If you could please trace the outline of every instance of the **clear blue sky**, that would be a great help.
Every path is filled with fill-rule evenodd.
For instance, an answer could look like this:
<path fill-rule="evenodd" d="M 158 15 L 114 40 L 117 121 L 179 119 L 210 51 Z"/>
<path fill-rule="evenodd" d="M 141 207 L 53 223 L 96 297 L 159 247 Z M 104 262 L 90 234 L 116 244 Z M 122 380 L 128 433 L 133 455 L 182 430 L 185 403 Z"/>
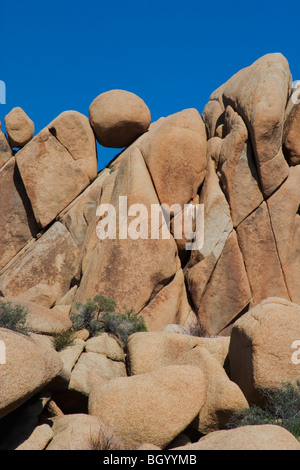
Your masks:
<path fill-rule="evenodd" d="M 0 119 L 4 127 L 4 116 L 15 106 L 21 106 L 35 123 L 36 134 L 63 110 L 76 110 L 88 116 L 88 108 L 93 99 L 101 93 L 111 89 L 124 89 L 135 93 L 145 100 L 150 109 L 153 121 L 186 108 L 195 107 L 201 113 L 212 92 L 240 69 L 247 66 L 266 53 L 282 52 L 288 60 L 294 80 L 300 79 L 299 32 L 300 2 L 266 1 L 243 2 L 184 0 L 49 0 L 0 0 L 1 29 L 0 34 L 0 80 L 5 81 L 7 89 L 6 105 L 0 104 Z M 98 148 L 99 170 L 120 150 Z"/>

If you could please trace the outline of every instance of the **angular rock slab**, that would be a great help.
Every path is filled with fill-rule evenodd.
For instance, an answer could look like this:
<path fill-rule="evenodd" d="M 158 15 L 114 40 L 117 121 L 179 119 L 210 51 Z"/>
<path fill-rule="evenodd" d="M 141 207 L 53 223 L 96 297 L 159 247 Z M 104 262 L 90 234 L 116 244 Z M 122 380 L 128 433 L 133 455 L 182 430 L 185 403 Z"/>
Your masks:
<path fill-rule="evenodd" d="M 190 313 L 191 309 L 188 303 L 183 274 L 181 268 L 176 274 L 173 280 L 166 286 L 161 289 L 150 302 L 148 305 L 141 310 L 140 315 L 143 316 L 148 331 L 157 331 L 161 330 L 170 323 L 184 325 Z"/>
<path fill-rule="evenodd" d="M 217 262 L 220 257 L 227 239 L 233 229 L 229 206 L 224 194 L 221 190 L 218 177 L 216 173 L 214 161 L 210 158 L 207 165 L 207 172 L 201 193 L 200 203 L 204 204 L 204 242 L 203 247 L 199 250 L 192 250 L 190 259 L 184 270 L 188 290 L 194 305 L 196 312 L 199 309 L 202 298 Z"/>
<path fill-rule="evenodd" d="M 267 200 L 271 223 L 278 252 L 289 296 L 292 302 L 300 304 L 300 291 L 299 287 L 300 283 L 300 165 L 290 169 L 290 172 L 288 177 L 278 190 Z"/>
<path fill-rule="evenodd" d="M 65 147 L 72 157 L 78 164 L 82 171 L 87 174 L 90 181 L 94 180 L 97 175 L 97 156 L 95 136 L 89 122 L 88 118 L 84 115 L 76 111 L 64 111 L 47 126 L 53 136 Z"/>
<path fill-rule="evenodd" d="M 205 333 L 212 335 L 218 334 L 236 317 L 242 312 L 249 303 L 251 299 L 251 292 L 244 264 L 242 255 L 240 251 L 235 230 L 229 236 L 225 244 L 221 255 L 214 269 L 211 277 L 201 300 L 198 310 L 198 317 Z"/>
<path fill-rule="evenodd" d="M 1 215 L 0 234 L 1 243 L 0 244 L 0 272 L 8 263 L 26 244 L 30 240 L 37 234 L 38 228 L 33 214 L 32 209 L 17 168 L 15 158 L 13 157 L 0 169 L 0 211 Z"/>
<path fill-rule="evenodd" d="M 293 353 L 297 352 L 293 346 L 294 342 L 300 338 L 300 306 L 279 298 L 270 298 L 263 301 L 236 321 L 232 330 L 229 352 L 230 370 L 231 379 L 238 384 L 250 404 L 259 404 L 263 402 L 261 395 L 262 390 L 273 390 L 281 386 L 282 381 L 294 383 L 299 378 L 300 370 L 300 364 L 293 360 Z"/>
<path fill-rule="evenodd" d="M 252 295 L 252 305 L 255 305 L 267 297 L 278 296 L 290 300 L 279 257 L 267 203 L 263 202 L 260 206 L 243 221 L 237 228 L 238 241 L 245 264 Z"/>
<path fill-rule="evenodd" d="M 229 338 L 223 337 L 207 338 L 175 333 L 159 332 L 140 332 L 134 334 L 129 337 L 127 345 L 127 364 L 130 371 L 130 375 L 135 375 L 148 373 L 165 366 L 182 364 L 183 358 L 188 358 L 190 362 L 185 362 L 185 364 L 194 365 L 199 365 L 199 359 L 196 350 L 205 348 L 222 367 L 228 354 L 229 342 Z"/>
<path fill-rule="evenodd" d="M 97 416 L 115 430 L 116 434 L 126 442 L 135 442 L 139 443 L 150 442 L 160 447 L 164 447 L 168 444 L 181 432 L 186 428 L 199 412 L 204 403 L 206 396 L 206 386 L 203 374 L 198 367 L 188 366 L 169 366 L 158 369 L 152 373 L 112 380 L 92 389 L 89 399 L 89 414 Z"/>
<path fill-rule="evenodd" d="M 151 225 L 151 204 L 159 204 L 152 182 L 142 155 L 138 149 L 134 148 L 120 164 L 118 168 L 110 204 L 116 209 L 116 238 L 107 238 L 103 240 L 98 240 L 95 250 L 85 270 L 76 295 L 76 301 L 85 302 L 87 298 L 93 298 L 98 293 L 114 299 L 117 303 L 119 311 L 125 307 L 134 309 L 135 313 L 139 313 L 149 300 L 169 281 L 173 278 L 178 269 L 177 245 L 171 235 L 168 239 L 157 238 L 151 239 L 150 229 Z M 147 227 L 145 231 L 142 230 L 142 238 L 135 239 L 128 233 L 131 223 L 137 219 L 133 216 L 128 217 L 128 230 L 125 230 L 124 239 L 120 239 L 119 225 L 123 231 L 124 225 L 120 217 L 119 202 L 119 196 L 126 196 L 128 208 L 133 204 L 143 204 L 147 211 L 146 217 Z"/>
<path fill-rule="evenodd" d="M 69 290 L 71 281 L 77 271 L 77 262 L 79 251 L 70 234 L 63 224 L 57 222 L 49 228 L 44 235 L 40 238 L 0 277 L 0 288 L 5 296 L 15 297 L 27 291 L 40 283 L 47 284 L 52 291 L 52 302 L 59 299 Z M 45 305 L 43 306 L 52 307 L 52 305 Z"/>
<path fill-rule="evenodd" d="M 223 140 L 222 143 L 218 165 L 218 170 L 222 187 L 230 206 L 232 220 L 235 227 L 260 205 L 263 200 L 263 196 L 260 190 L 254 157 L 251 144 L 248 140 L 248 131 L 241 117 L 228 105 L 225 114 L 225 126 L 227 134 Z"/>
<path fill-rule="evenodd" d="M 299 103 L 295 104 L 290 100 L 287 107 L 287 114 L 284 126 L 283 139 L 283 148 L 285 156 L 290 166 L 294 166 L 300 164 L 300 138 L 299 140 L 300 132 L 300 108 Z"/>
<path fill-rule="evenodd" d="M 26 191 L 31 203 L 36 219 L 41 227 L 45 227 L 72 201 L 87 187 L 90 182 L 88 164 L 87 169 L 81 160 L 75 160 L 65 147 L 52 135 L 48 129 L 44 129 L 38 135 L 33 138 L 31 142 L 18 152 L 16 159 L 17 163 Z"/>
<path fill-rule="evenodd" d="M 6 351 L 6 364 L 1 364 L 0 371 L 0 418 L 11 412 L 35 394 L 46 385 L 59 373 L 62 368 L 62 363 L 58 354 L 47 342 L 39 340 L 38 337 L 31 337 L 2 328 L 0 330 L 0 340 L 4 342 Z"/>
<path fill-rule="evenodd" d="M 0 123 L 0 168 L 11 158 L 12 154 L 12 150 L 5 135 L 1 130 L 1 121 Z"/>

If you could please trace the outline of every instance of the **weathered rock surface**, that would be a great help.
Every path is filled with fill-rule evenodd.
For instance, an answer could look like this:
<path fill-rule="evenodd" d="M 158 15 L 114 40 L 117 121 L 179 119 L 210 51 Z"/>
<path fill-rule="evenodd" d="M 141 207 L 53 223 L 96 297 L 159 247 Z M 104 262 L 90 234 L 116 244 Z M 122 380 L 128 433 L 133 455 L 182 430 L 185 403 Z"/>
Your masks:
<path fill-rule="evenodd" d="M 202 438 L 196 443 L 180 447 L 174 448 L 173 450 L 187 451 L 208 450 L 300 450 L 300 443 L 288 430 L 276 425 L 253 425 L 251 426 L 243 426 L 235 429 L 213 432 Z"/>
<path fill-rule="evenodd" d="M 108 426 L 100 421 L 97 417 L 80 414 L 74 414 L 53 418 L 52 420 L 53 424 L 52 428 L 54 436 L 46 450 L 120 450 L 125 449 L 121 441 Z"/>
<path fill-rule="evenodd" d="M 229 379 L 223 367 L 213 355 L 209 353 L 207 349 L 202 347 L 197 347 L 180 357 L 179 364 L 191 364 L 198 365 L 204 374 L 207 385 L 207 397 L 205 403 L 201 409 L 199 415 L 191 426 L 195 427 L 201 434 L 206 434 L 221 429 L 225 429 L 227 424 L 234 413 L 239 412 L 248 408 L 248 402 L 237 384 Z"/>
<path fill-rule="evenodd" d="M 58 354 L 55 350 L 44 341 L 42 341 L 37 337 L 31 337 L 2 328 L 0 330 L 0 338 L 5 344 L 7 361 L 0 369 L 1 386 L 0 395 L 0 416 L 1 418 L 9 413 L 26 401 L 44 387 L 59 373 L 62 368 L 62 363 Z"/>
<path fill-rule="evenodd" d="M 101 333 L 101 334 L 86 341 L 85 348 L 85 352 L 91 352 L 100 354 L 104 354 L 107 358 L 114 361 L 118 361 L 125 362 L 125 355 L 123 349 L 118 342 L 116 338 L 112 336 L 107 333 Z"/>
<path fill-rule="evenodd" d="M 21 107 L 14 107 L 5 117 L 5 125 L 8 136 L 9 143 L 12 148 L 19 148 L 25 146 L 32 138 L 34 134 L 35 127 L 33 122 Z"/>
<path fill-rule="evenodd" d="M 188 204 L 196 195 L 199 188 L 204 179 L 206 168 L 206 136 L 204 123 L 196 109 L 187 109 L 180 112 L 159 120 L 151 126 L 149 132 L 140 138 L 136 143 L 141 151 L 151 175 L 152 180 L 159 199 L 160 203 L 170 206 L 174 204 L 179 205 L 182 209 L 184 204 Z"/>
<path fill-rule="evenodd" d="M 41 226 L 45 227 L 54 220 L 57 215 L 82 191 L 88 186 L 91 181 L 90 176 L 90 158 L 76 160 L 67 149 L 48 129 L 44 129 L 27 145 L 19 151 L 16 157 L 18 166 L 26 191 L 31 203 L 36 219 Z M 95 154 L 94 158 L 96 162 Z"/>
<path fill-rule="evenodd" d="M 69 315 L 63 314 L 64 313 L 54 309 L 49 309 L 41 305 L 30 302 L 25 301 L 19 298 L 10 298 L 6 297 L 5 300 L 6 302 L 10 302 L 13 307 L 19 305 L 27 311 L 26 320 L 26 326 L 28 330 L 34 333 L 47 334 L 54 334 L 70 328 L 72 325 Z M 2 301 L 3 301 L 0 297 L 0 305 Z"/>
<path fill-rule="evenodd" d="M 63 224 L 56 222 L 42 235 L 10 269 L 0 276 L 0 288 L 5 296 L 18 296 L 23 293 L 41 283 L 46 284 L 53 290 L 54 301 L 62 297 L 69 289 L 71 281 L 77 271 L 77 259 L 79 251 L 70 234 Z M 54 304 L 46 305 L 45 306 L 50 307 Z"/>
<path fill-rule="evenodd" d="M 294 383 L 299 379 L 300 365 L 292 361 L 294 341 L 300 338 L 300 306 L 279 298 L 270 298 L 263 301 L 236 321 L 232 331 L 229 351 L 230 371 L 231 380 L 238 384 L 250 404 L 255 403 L 259 404 L 263 402 L 262 390 L 273 390 L 281 386 L 282 381 Z"/>
<path fill-rule="evenodd" d="M 0 235 L 1 240 L 0 249 L 0 272 L 12 259 L 38 232 L 38 228 L 32 211 L 31 206 L 17 168 L 15 159 L 13 156 L 0 170 L 0 210 L 1 214 Z"/>
<path fill-rule="evenodd" d="M 127 159 L 123 159 L 118 169 L 110 203 L 116 208 L 116 215 L 117 227 L 121 226 L 125 234 L 113 239 L 107 238 L 98 241 L 92 257 L 84 273 L 76 295 L 76 300 L 85 302 L 87 298 L 91 298 L 100 293 L 115 300 L 118 305 L 119 309 L 123 309 L 124 305 L 138 313 L 146 304 L 175 274 L 178 266 L 177 247 L 173 238 L 165 239 L 149 239 L 151 227 L 149 221 L 151 214 L 151 204 L 159 204 L 144 160 L 139 150 L 135 148 L 129 155 Z M 131 222 L 135 223 L 135 218 L 130 216 L 125 224 L 120 214 L 119 201 L 119 196 L 126 196 L 128 208 L 133 204 L 144 204 L 147 213 L 144 220 L 146 224 L 142 223 L 141 238 L 135 239 L 130 237 L 126 230 L 130 231 Z M 114 283 L 110 282 L 113 277 Z"/>
<path fill-rule="evenodd" d="M 86 173 L 90 181 L 93 181 L 97 175 L 97 158 L 95 138 L 87 117 L 76 111 L 65 111 L 53 120 L 48 126 L 48 128 L 51 133 L 66 149 L 78 164 L 78 168 L 82 169 L 83 173 Z"/>
<path fill-rule="evenodd" d="M 267 201 L 268 208 L 277 251 L 290 300 L 300 305 L 299 277 L 300 269 L 300 219 L 299 215 L 300 199 L 300 165 L 294 168 L 290 168 L 290 172 L 288 177 L 282 185 Z"/>
<path fill-rule="evenodd" d="M 204 338 L 187 335 L 180 335 L 176 333 L 154 332 L 139 332 L 130 336 L 127 343 L 127 358 L 129 370 L 131 375 L 144 374 L 165 366 L 180 364 L 183 357 L 189 357 L 191 365 L 199 364 L 197 350 L 199 348 L 204 348 L 223 366 L 228 352 L 229 342 L 229 338 L 224 337 L 212 338 Z"/>
<path fill-rule="evenodd" d="M 284 180 L 288 174 L 288 166 L 283 156 L 282 145 L 284 118 L 287 99 L 290 93 L 292 81 L 287 60 L 280 54 L 266 54 L 248 67 L 238 72 L 223 85 L 213 93 L 210 99 L 219 101 L 224 106 L 230 105 L 234 110 L 240 114 L 249 130 L 257 164 L 262 189 L 265 196 L 269 196 Z M 216 118 L 214 113 L 213 122 Z"/>
<path fill-rule="evenodd" d="M 300 145 L 299 141 L 300 127 L 300 108 L 298 104 L 289 103 L 287 107 L 288 114 L 287 114 L 284 126 L 283 137 L 283 147 L 284 153 L 290 166 L 294 166 L 300 164 Z"/>
<path fill-rule="evenodd" d="M 138 138 L 142 134 L 148 130 L 151 120 L 151 115 L 149 109 L 142 99 L 133 93 L 122 90 L 111 90 L 101 94 L 90 104 L 89 113 L 91 125 L 95 133 L 97 139 L 100 144 L 106 147 L 112 147 L 119 148 L 126 147 Z"/>
<path fill-rule="evenodd" d="M 252 302 L 254 305 L 266 298 L 276 296 L 289 299 L 289 297 L 275 241 L 269 214 L 267 202 L 263 202 L 260 206 L 241 223 L 237 229 L 237 233 L 240 247 L 243 257 L 252 294 Z"/>
<path fill-rule="evenodd" d="M 169 366 L 157 370 L 152 373 L 112 380 L 92 389 L 89 400 L 89 411 L 93 416 L 97 416 L 115 430 L 118 436 L 126 442 L 142 443 L 149 442 L 163 448 L 188 426 L 199 412 L 205 400 L 206 394 L 206 386 L 203 374 L 199 368 L 191 366 Z"/>
<path fill-rule="evenodd" d="M 20 451 L 29 450 L 44 450 L 53 437 L 54 435 L 52 428 L 47 424 L 42 424 L 37 426 L 28 438 L 28 439 L 18 446 L 15 450 L 22 450 Z"/>
<path fill-rule="evenodd" d="M 12 154 L 12 150 L 9 144 L 5 134 L 1 131 L 1 121 L 0 124 L 0 168 L 11 158 Z"/>
<path fill-rule="evenodd" d="M 115 361 L 107 358 L 105 354 L 101 354 L 93 352 L 85 352 L 80 357 L 71 373 L 69 389 L 78 391 L 84 395 L 88 396 L 93 388 L 98 382 L 102 383 L 103 381 L 110 380 L 120 377 L 126 377 L 126 368 L 124 362 L 120 361 Z"/>

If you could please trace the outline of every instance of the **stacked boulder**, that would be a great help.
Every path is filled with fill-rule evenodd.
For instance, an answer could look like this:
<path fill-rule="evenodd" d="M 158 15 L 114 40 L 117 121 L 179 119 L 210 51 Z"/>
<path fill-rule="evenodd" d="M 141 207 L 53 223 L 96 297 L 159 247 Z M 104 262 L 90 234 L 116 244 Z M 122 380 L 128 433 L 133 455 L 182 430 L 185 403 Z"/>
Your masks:
<path fill-rule="evenodd" d="M 90 105 L 89 118 L 76 111 L 63 112 L 35 136 L 33 123 L 23 110 L 15 107 L 5 118 L 7 137 L 0 129 L 0 237 L 0 290 L 4 300 L 28 309 L 27 325 L 29 336 L 0 327 L 0 340 L 6 344 L 9 364 L 0 364 L 0 426 L 12 432 L 7 448 L 92 449 L 109 441 L 114 448 L 210 448 L 228 448 L 229 444 L 251 448 L 282 446 L 299 449 L 299 443 L 279 426 L 267 427 L 264 439 L 252 428 L 241 433 L 225 430 L 232 414 L 253 404 L 261 404 L 262 390 L 275 390 L 284 381 L 297 383 L 300 362 L 291 361 L 295 341 L 300 340 L 300 223 L 299 212 L 300 198 L 299 107 L 293 98 L 292 79 L 287 60 L 280 54 L 269 54 L 237 73 L 212 94 L 201 116 L 196 109 L 186 109 L 152 123 L 148 106 L 136 95 L 120 89 L 100 94 Z M 82 330 L 72 345 L 60 352 L 54 350 L 52 335 L 71 329 L 70 311 L 98 294 L 114 299 L 119 309 L 127 309 L 144 318 L 148 332 L 132 334 L 125 349 L 108 333 L 92 338 Z M 97 237 L 98 224 L 104 216 L 96 208 L 110 204 L 114 207 L 117 227 L 123 226 L 120 198 L 126 198 L 127 205 L 140 204 L 150 213 L 153 205 L 166 208 L 171 219 L 168 237 L 152 237 L 150 216 L 147 230 L 138 237 Z M 176 237 L 175 218 L 183 216 L 186 206 L 204 206 L 204 243 L 196 250 L 186 251 L 186 237 Z M 100 145 L 123 149 L 109 165 L 98 173 L 96 139 Z M 32 425 L 13 434 L 14 423 L 35 408 Z M 127 223 L 135 219 L 130 212 Z M 84 431 L 75 433 L 78 425 Z"/>

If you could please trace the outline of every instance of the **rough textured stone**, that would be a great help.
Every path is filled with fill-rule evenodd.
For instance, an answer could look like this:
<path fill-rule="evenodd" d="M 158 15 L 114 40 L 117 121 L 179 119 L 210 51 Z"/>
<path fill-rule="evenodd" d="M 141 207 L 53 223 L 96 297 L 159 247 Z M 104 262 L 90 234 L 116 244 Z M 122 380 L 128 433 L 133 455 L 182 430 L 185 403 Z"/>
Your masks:
<path fill-rule="evenodd" d="M 63 364 L 63 368 L 55 379 L 52 385 L 52 389 L 58 390 L 62 390 L 66 389 L 70 381 L 71 373 L 84 349 L 85 345 L 85 341 L 80 339 L 76 338 L 73 343 L 73 344 L 58 352 L 61 360 Z"/>
<path fill-rule="evenodd" d="M 35 333 L 48 334 L 54 334 L 62 331 L 71 327 L 72 323 L 68 315 L 65 315 L 60 312 L 50 309 L 44 307 L 40 305 L 30 302 L 25 301 L 19 298 L 6 298 L 2 300 L 0 297 L 0 305 L 3 300 L 11 303 L 13 306 L 20 305 L 28 312 L 26 318 L 26 326 L 28 330 Z"/>
<path fill-rule="evenodd" d="M 6 131 L 8 135 L 8 139 L 11 147 L 14 148 L 14 147 L 18 148 L 22 147 L 28 143 L 32 138 L 34 134 L 34 123 L 24 111 L 21 107 L 14 107 L 5 117 L 5 123 Z"/>
<path fill-rule="evenodd" d="M 58 417 L 52 419 L 53 424 L 52 428 L 54 436 L 46 450 L 120 450 L 124 449 L 121 441 L 107 425 L 103 423 L 96 417 L 83 414 L 74 414 Z"/>
<path fill-rule="evenodd" d="M 221 255 L 214 269 L 206 289 L 201 300 L 198 311 L 198 316 L 204 332 L 210 335 L 215 335 L 219 333 L 237 316 L 241 313 L 251 300 L 251 293 L 243 260 L 239 247 L 235 230 L 229 236 L 225 244 Z"/>
<path fill-rule="evenodd" d="M 0 340 L 5 342 L 7 363 L 1 366 L 0 371 L 1 386 L 0 393 L 0 416 L 1 418 L 11 412 L 35 394 L 44 387 L 59 373 L 62 368 L 62 363 L 58 354 L 47 342 L 40 340 L 37 336 L 31 337 L 2 328 L 0 330 Z"/>
<path fill-rule="evenodd" d="M 81 164 L 83 172 L 87 174 L 90 181 L 94 180 L 97 175 L 97 158 L 95 137 L 92 129 L 86 116 L 76 111 L 64 111 L 47 126 L 53 136 L 66 148 L 73 158 L 78 163 L 79 169 Z"/>
<path fill-rule="evenodd" d="M 300 132 L 300 109 L 299 104 L 294 104 L 290 103 L 287 107 L 287 111 L 289 109 L 288 115 L 286 117 L 284 126 L 283 137 L 283 149 L 289 165 L 294 166 L 300 164 L 300 138 L 299 140 Z"/>
<path fill-rule="evenodd" d="M 288 174 L 288 166 L 283 156 L 282 147 L 284 116 L 288 96 L 290 92 L 292 80 L 287 60 L 279 53 L 265 55 L 246 68 L 238 72 L 224 84 L 221 91 L 224 105 L 231 105 L 234 110 L 240 114 L 249 130 L 258 168 L 262 189 L 265 196 L 269 196 L 284 180 Z"/>
<path fill-rule="evenodd" d="M 0 168 L 11 158 L 12 154 L 12 150 L 9 144 L 5 135 L 1 130 L 1 121 L 0 124 Z"/>
<path fill-rule="evenodd" d="M 92 352 L 86 352 L 81 355 L 74 368 L 71 375 L 69 386 L 70 389 L 75 390 L 83 394 L 88 396 L 95 385 L 100 381 L 101 383 L 104 381 L 113 379 L 117 377 L 126 377 L 126 368 L 124 363 L 108 359 L 105 355 Z"/>
<path fill-rule="evenodd" d="M 231 379 L 238 384 L 250 404 L 262 402 L 261 391 L 265 389 L 270 390 L 280 387 L 282 382 L 294 382 L 299 379 L 300 365 L 292 362 L 292 355 L 294 351 L 292 343 L 300 338 L 300 306 L 279 298 L 270 298 L 263 301 L 236 321 L 232 330 L 229 353 Z"/>
<path fill-rule="evenodd" d="M 198 365 L 204 374 L 207 385 L 207 398 L 198 416 L 193 423 L 193 427 L 203 434 L 206 434 L 221 429 L 225 429 L 227 424 L 234 412 L 238 412 L 248 408 L 248 402 L 237 384 L 230 380 L 221 364 L 211 355 L 205 347 L 197 347 L 181 356 L 179 360 L 179 364 L 189 364 Z"/>
<path fill-rule="evenodd" d="M 187 296 L 185 286 L 183 272 L 181 268 L 176 274 L 173 280 L 159 291 L 146 307 L 141 310 L 140 315 L 143 316 L 148 331 L 159 331 L 169 324 L 174 323 L 184 325 L 191 310 L 187 300 Z"/>
<path fill-rule="evenodd" d="M 203 295 L 229 235 L 233 229 L 230 213 L 230 209 L 225 197 L 220 187 L 213 160 L 209 159 L 207 167 L 207 172 L 204 184 L 201 192 L 200 203 L 204 204 L 204 243 L 202 248 L 191 252 L 190 260 L 184 269 L 187 286 L 189 292 L 196 312 L 197 312 L 200 306 Z"/>
<path fill-rule="evenodd" d="M 162 448 L 172 441 L 176 436 L 186 428 L 199 412 L 205 400 L 206 394 L 206 387 L 203 374 L 198 367 L 188 366 L 169 366 L 157 370 L 152 373 L 112 380 L 92 389 L 89 400 L 89 411 L 91 415 L 97 416 L 115 430 L 117 434 L 127 442 L 150 442 Z"/>
<path fill-rule="evenodd" d="M 127 345 L 127 358 L 128 366 L 131 375 L 144 374 L 165 366 L 180 364 L 181 358 L 188 354 L 191 361 L 195 360 L 190 354 L 198 347 L 204 348 L 223 366 L 226 357 L 228 353 L 229 342 L 229 338 L 222 337 L 214 338 L 205 338 L 187 335 L 180 335 L 176 333 L 154 332 L 141 332 L 133 334 L 129 337 Z M 195 359 L 198 362 L 198 356 L 196 352 Z M 191 365 L 195 365 L 192 361 Z"/>
<path fill-rule="evenodd" d="M 115 300 L 118 306 L 118 310 L 122 310 L 125 306 L 129 309 L 133 308 L 135 313 L 139 312 L 149 301 L 174 275 L 177 270 L 178 262 L 176 243 L 172 237 L 168 239 L 132 238 L 127 234 L 127 239 L 120 239 L 118 231 L 116 239 L 99 240 L 91 258 L 85 270 L 76 295 L 76 301 L 85 302 L 87 298 L 91 298 L 100 293 Z M 119 166 L 114 186 L 111 203 L 116 209 L 117 228 L 122 222 L 119 218 L 119 196 L 127 196 L 128 207 L 135 203 L 144 204 L 148 211 L 148 227 L 143 236 L 150 237 L 150 230 L 151 204 L 159 204 L 148 172 L 145 163 L 139 150 L 135 148 Z M 129 216 L 128 221 L 128 227 L 136 218 Z"/>
<path fill-rule="evenodd" d="M 277 296 L 289 299 L 289 297 L 280 262 L 271 224 L 267 203 L 264 202 L 237 227 L 237 231 L 239 244 L 243 257 L 252 294 L 252 304 L 254 305 L 268 297 Z"/>
<path fill-rule="evenodd" d="M 62 297 L 69 289 L 71 281 L 77 270 L 77 258 L 79 253 L 78 249 L 69 232 L 60 222 L 56 222 L 37 241 L 15 264 L 0 277 L 0 288 L 5 296 L 18 296 L 40 283 L 47 284 L 55 293 L 54 301 Z M 45 305 L 50 308 L 53 305 Z"/>
<path fill-rule="evenodd" d="M 86 165 L 84 159 L 75 160 L 65 147 L 52 135 L 48 129 L 44 129 L 25 147 L 18 152 L 16 157 L 19 170 L 28 196 L 31 202 L 36 219 L 42 227 L 46 226 L 82 191 L 87 187 L 90 182 L 89 173 L 89 159 Z"/>
<path fill-rule="evenodd" d="M 178 204 L 183 208 L 183 204 L 188 204 L 196 195 L 199 188 L 204 179 L 206 168 L 206 138 L 205 127 L 200 115 L 196 109 L 187 109 L 180 112 L 157 121 L 155 125 L 151 126 L 149 132 L 140 138 L 136 143 L 140 149 L 145 160 L 155 187 L 160 203 L 169 205 Z"/>
<path fill-rule="evenodd" d="M 95 337 L 91 338 L 86 342 L 85 349 L 86 352 L 92 352 L 100 354 L 104 354 L 107 358 L 114 361 L 118 361 L 125 362 L 125 357 L 124 352 L 122 348 L 118 342 L 117 339 L 107 333 L 103 333 Z"/>
<path fill-rule="evenodd" d="M 111 90 L 101 94 L 90 104 L 89 113 L 91 125 L 95 133 L 97 139 L 100 144 L 106 147 L 113 147 L 118 148 L 127 147 L 149 128 L 151 120 L 151 115 L 149 110 L 143 100 L 133 93 L 122 90 Z"/>
<path fill-rule="evenodd" d="M 300 450 L 300 443 L 292 434 L 282 427 L 275 425 L 254 425 L 250 426 L 244 426 L 233 429 L 213 432 L 202 438 L 196 443 L 172 449 L 187 452 L 201 450 Z"/>
<path fill-rule="evenodd" d="M 57 286 L 53 285 L 51 286 L 44 283 L 39 283 L 18 295 L 18 298 L 27 302 L 35 303 L 39 305 L 44 306 L 49 308 L 56 302 L 57 298 Z"/>
<path fill-rule="evenodd" d="M 86 237 L 89 225 L 93 225 L 96 220 L 96 212 L 102 191 L 103 182 L 108 174 L 108 170 L 104 169 L 88 188 L 59 215 L 59 219 L 68 229 L 79 247 L 83 247 Z"/>
<path fill-rule="evenodd" d="M 229 203 L 233 225 L 236 226 L 260 205 L 263 200 L 263 196 L 259 187 L 259 183 L 251 144 L 248 140 L 248 131 L 241 117 L 228 105 L 225 115 L 225 131 L 227 134 L 222 143 L 218 165 L 218 171 L 220 174 L 220 180 L 225 194 Z"/>
<path fill-rule="evenodd" d="M 0 271 L 38 232 L 38 228 L 27 196 L 15 162 L 14 156 L 0 169 L 0 209 L 1 215 L 0 236 L 1 240 L 0 249 Z"/>
<path fill-rule="evenodd" d="M 216 136 L 216 130 L 224 121 L 224 107 L 223 103 L 217 100 L 210 99 L 204 108 L 202 114 L 202 118 L 205 124 L 209 140 L 210 139 Z"/>
<path fill-rule="evenodd" d="M 300 304 L 300 291 L 299 287 L 300 279 L 300 183 L 300 165 L 294 168 L 290 168 L 290 172 L 289 176 L 281 186 L 267 201 L 273 233 L 274 233 L 275 242 L 290 300 L 296 303 Z"/>

